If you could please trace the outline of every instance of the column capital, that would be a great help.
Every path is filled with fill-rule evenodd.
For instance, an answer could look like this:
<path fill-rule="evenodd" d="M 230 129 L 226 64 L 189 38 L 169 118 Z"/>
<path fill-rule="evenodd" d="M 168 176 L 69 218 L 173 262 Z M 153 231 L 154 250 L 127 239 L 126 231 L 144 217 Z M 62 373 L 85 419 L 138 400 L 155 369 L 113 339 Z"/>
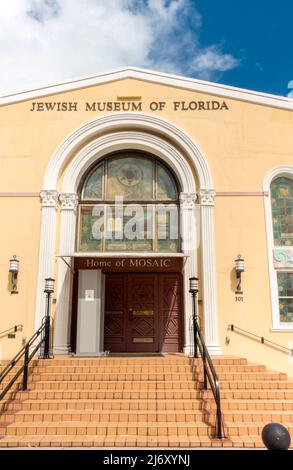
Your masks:
<path fill-rule="evenodd" d="M 70 210 L 75 211 L 78 205 L 79 199 L 77 194 L 75 193 L 61 193 L 59 196 L 59 197 L 61 204 L 61 210 Z"/>
<path fill-rule="evenodd" d="M 215 190 L 211 189 L 204 189 L 199 191 L 199 195 L 200 205 L 205 206 L 214 206 L 214 199 L 216 194 Z"/>
<path fill-rule="evenodd" d="M 55 207 L 56 209 L 58 202 L 58 192 L 55 190 L 44 190 L 40 192 L 40 200 L 41 198 L 42 207 Z"/>
<path fill-rule="evenodd" d="M 197 198 L 197 194 L 195 193 L 187 193 L 181 192 L 180 195 L 180 204 L 182 208 L 186 210 L 190 210 L 194 208 Z"/>

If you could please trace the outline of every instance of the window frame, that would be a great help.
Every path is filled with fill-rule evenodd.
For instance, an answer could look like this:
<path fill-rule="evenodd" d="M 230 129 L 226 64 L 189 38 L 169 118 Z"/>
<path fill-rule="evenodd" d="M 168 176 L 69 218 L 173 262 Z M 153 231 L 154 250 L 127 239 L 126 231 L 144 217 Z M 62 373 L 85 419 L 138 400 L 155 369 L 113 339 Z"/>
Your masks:
<path fill-rule="evenodd" d="M 265 215 L 267 240 L 268 258 L 271 302 L 272 320 L 271 332 L 293 332 L 293 322 L 289 323 L 281 322 L 280 319 L 279 298 L 277 273 L 280 271 L 285 272 L 287 271 L 292 272 L 293 269 L 287 268 L 276 268 L 274 265 L 274 250 L 276 249 L 280 250 L 284 249 L 287 250 L 292 248 L 287 245 L 275 245 L 273 228 L 272 205 L 271 185 L 276 178 L 283 177 L 293 179 L 293 167 L 284 166 L 274 168 L 266 175 L 263 188 L 264 190 L 264 197 Z"/>

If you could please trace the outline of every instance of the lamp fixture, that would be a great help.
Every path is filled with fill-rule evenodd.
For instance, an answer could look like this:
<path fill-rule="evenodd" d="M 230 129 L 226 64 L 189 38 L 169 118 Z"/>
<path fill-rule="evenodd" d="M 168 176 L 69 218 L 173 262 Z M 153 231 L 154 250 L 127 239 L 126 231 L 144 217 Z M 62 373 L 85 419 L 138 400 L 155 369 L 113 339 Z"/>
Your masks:
<path fill-rule="evenodd" d="M 19 269 L 19 260 L 18 260 L 16 255 L 13 255 L 13 258 L 9 260 L 9 271 L 11 274 L 11 283 L 12 285 L 11 294 L 16 294 L 18 293 L 17 286 L 17 280 Z"/>
<path fill-rule="evenodd" d="M 239 280 L 236 288 L 236 292 L 239 293 L 241 292 L 241 274 L 245 271 L 244 268 L 244 260 L 240 254 L 239 254 L 236 260 L 235 259 L 235 264 L 236 278 Z"/>
<path fill-rule="evenodd" d="M 192 294 L 197 294 L 199 289 L 199 281 L 197 277 L 193 277 L 189 278 L 189 292 Z"/>
<path fill-rule="evenodd" d="M 45 287 L 44 292 L 47 294 L 52 294 L 54 291 L 54 284 L 55 280 L 54 279 L 50 277 L 45 279 Z"/>
<path fill-rule="evenodd" d="M 40 357 L 44 359 L 49 359 L 53 356 L 50 350 L 51 342 L 51 318 L 50 314 L 51 306 L 51 295 L 53 294 L 54 290 L 54 286 L 55 280 L 50 277 L 45 279 L 45 287 L 44 292 L 46 295 L 47 300 L 46 305 L 46 310 L 44 319 L 45 323 L 44 346 L 43 352 Z"/>

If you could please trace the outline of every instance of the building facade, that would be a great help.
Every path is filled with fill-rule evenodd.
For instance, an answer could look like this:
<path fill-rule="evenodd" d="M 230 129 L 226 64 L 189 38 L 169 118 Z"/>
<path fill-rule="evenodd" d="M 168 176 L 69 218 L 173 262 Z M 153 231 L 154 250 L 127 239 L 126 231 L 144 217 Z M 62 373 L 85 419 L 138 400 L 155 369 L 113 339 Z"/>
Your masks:
<path fill-rule="evenodd" d="M 189 277 L 198 276 L 200 284 L 198 303 L 200 322 L 210 352 L 215 355 L 224 354 L 242 356 L 290 373 L 292 366 L 290 354 L 281 348 L 265 346 L 248 335 L 231 331 L 231 324 L 293 350 L 293 100 L 140 69 L 125 69 L 7 96 L 0 98 L 1 133 L 0 156 L 0 212 L 2 221 L 0 263 L 1 331 L 20 323 L 24 329 L 13 338 L 3 337 L 1 341 L 1 358 L 10 358 L 41 324 L 46 311 L 45 278 L 52 277 L 56 280 L 52 309 L 54 325 L 54 354 L 96 356 L 106 352 L 176 352 L 193 353 L 192 304 L 188 286 Z M 19 261 L 16 289 L 9 269 L 9 260 L 14 254 Z M 244 260 L 245 268 L 239 288 L 234 265 L 239 254 Z"/>

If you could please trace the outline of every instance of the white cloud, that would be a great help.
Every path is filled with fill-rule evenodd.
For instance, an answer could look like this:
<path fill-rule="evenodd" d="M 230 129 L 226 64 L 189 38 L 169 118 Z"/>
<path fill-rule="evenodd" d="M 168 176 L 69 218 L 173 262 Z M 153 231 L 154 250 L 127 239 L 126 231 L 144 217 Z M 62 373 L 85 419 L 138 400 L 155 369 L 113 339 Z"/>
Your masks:
<path fill-rule="evenodd" d="M 233 69 L 239 65 L 239 61 L 230 54 L 224 54 L 219 50 L 217 46 L 211 46 L 199 52 L 190 65 L 190 70 L 202 76 L 202 78 L 206 78 L 208 79 L 211 74 L 215 74 L 222 73 L 229 70 Z"/>
<path fill-rule="evenodd" d="M 0 4 L 0 60 L 2 65 L 0 76 L 0 91 L 23 89 L 47 83 L 64 80 L 72 77 L 99 72 L 122 66 L 133 66 L 157 69 L 172 73 L 181 73 L 214 80 L 218 75 L 237 66 L 238 62 L 232 55 L 223 53 L 215 44 L 203 50 L 199 44 L 199 34 L 201 26 L 201 17 L 190 0 L 10 0 Z"/>
<path fill-rule="evenodd" d="M 288 94 L 287 96 L 291 98 L 293 98 L 293 80 L 292 80 L 290 81 L 289 81 L 288 85 L 288 89 L 292 89 L 291 90 Z"/>

